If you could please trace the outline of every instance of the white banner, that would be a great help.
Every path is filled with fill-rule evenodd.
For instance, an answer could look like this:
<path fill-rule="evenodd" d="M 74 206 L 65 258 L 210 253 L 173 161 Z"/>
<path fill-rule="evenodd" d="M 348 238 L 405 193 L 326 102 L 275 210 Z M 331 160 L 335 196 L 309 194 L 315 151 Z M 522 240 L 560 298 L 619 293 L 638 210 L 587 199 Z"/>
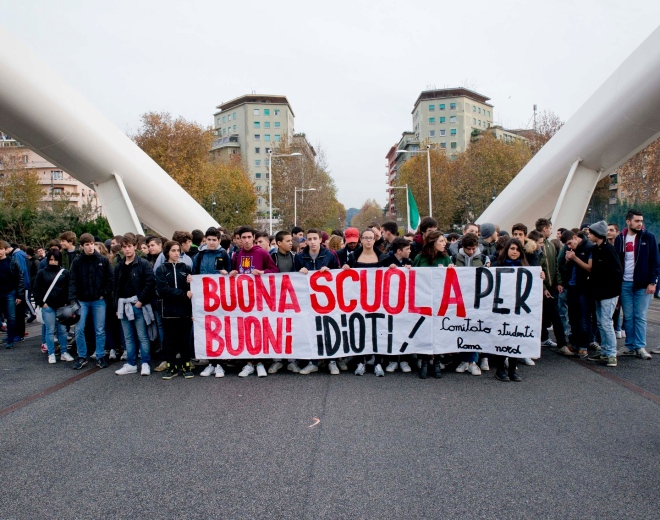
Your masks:
<path fill-rule="evenodd" d="M 480 352 L 518 357 L 540 357 L 540 342 L 543 289 L 540 266 L 480 268 L 347 269 L 322 272 L 227 276 L 219 275 L 195 275 L 192 281 L 195 348 L 196 357 L 202 359 L 265 358 L 310 359 L 378 354 L 391 355 L 422 353 Z"/>

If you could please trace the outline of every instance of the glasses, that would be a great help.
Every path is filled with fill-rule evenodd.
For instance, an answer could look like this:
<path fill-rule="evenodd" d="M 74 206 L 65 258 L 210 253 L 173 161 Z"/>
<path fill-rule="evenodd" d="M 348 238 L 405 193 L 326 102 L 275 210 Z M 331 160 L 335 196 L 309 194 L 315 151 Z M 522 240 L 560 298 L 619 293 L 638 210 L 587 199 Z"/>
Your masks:
<path fill-rule="evenodd" d="M 371 241 L 375 240 L 375 237 L 362 237 L 362 240 L 366 240 Z"/>

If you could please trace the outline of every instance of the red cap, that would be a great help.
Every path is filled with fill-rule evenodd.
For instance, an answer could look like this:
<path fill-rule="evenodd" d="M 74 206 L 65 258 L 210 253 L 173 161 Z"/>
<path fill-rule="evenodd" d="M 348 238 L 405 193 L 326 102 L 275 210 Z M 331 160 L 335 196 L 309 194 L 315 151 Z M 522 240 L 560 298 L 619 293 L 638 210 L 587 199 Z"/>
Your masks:
<path fill-rule="evenodd" d="M 357 228 L 351 227 L 352 228 L 347 228 L 344 233 L 345 242 L 348 243 L 354 243 L 359 241 L 359 238 L 360 234 Z"/>

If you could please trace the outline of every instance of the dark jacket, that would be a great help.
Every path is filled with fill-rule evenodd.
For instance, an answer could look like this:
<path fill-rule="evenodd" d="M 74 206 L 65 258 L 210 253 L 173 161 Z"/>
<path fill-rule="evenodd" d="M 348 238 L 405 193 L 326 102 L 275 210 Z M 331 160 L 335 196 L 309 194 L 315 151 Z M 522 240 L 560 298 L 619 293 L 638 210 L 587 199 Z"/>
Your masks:
<path fill-rule="evenodd" d="M 150 303 L 155 294 L 155 276 L 151 264 L 146 260 L 135 255 L 134 259 L 131 263 L 130 277 L 132 286 L 139 301 L 144 304 Z M 118 289 L 122 280 L 122 266 L 120 265 L 115 268 L 114 275 L 114 307 L 117 308 L 118 300 Z"/>
<path fill-rule="evenodd" d="M 413 265 L 409 258 L 403 258 L 400 262 L 396 257 L 391 251 L 386 253 L 385 253 L 379 257 L 379 261 L 382 267 L 388 267 L 393 264 L 398 267 L 402 267 L 408 265 Z"/>
<path fill-rule="evenodd" d="M 591 249 L 592 253 L 592 268 L 589 275 L 590 288 L 593 296 L 597 301 L 614 298 L 620 295 L 622 286 L 623 276 L 623 270 L 620 260 L 614 247 L 605 240 L 600 246 L 596 245 Z"/>
<path fill-rule="evenodd" d="M 569 277 L 567 282 L 571 280 L 573 266 L 576 270 L 576 286 L 579 290 L 584 292 L 589 290 L 589 284 L 588 280 L 589 276 L 589 272 L 582 268 L 572 261 L 567 261 L 566 263 Z M 574 251 L 576 255 L 582 262 L 587 263 L 591 255 L 594 244 L 587 239 L 582 239 Z"/>
<path fill-rule="evenodd" d="M 283 270 L 282 266 L 280 266 L 280 255 L 277 250 L 274 251 L 270 253 L 269 253 L 271 258 L 280 271 L 281 272 L 288 272 Z M 297 255 L 290 251 L 288 254 L 292 262 L 292 267 L 295 272 L 295 256 Z"/>
<path fill-rule="evenodd" d="M 484 238 L 479 237 L 478 242 L 481 252 L 490 257 L 490 256 L 496 253 L 496 241 L 488 242 L 483 239 Z"/>
<path fill-rule="evenodd" d="M 179 262 L 175 264 L 170 262 L 165 262 L 156 269 L 155 275 L 156 291 L 160 300 L 160 305 L 159 309 L 163 318 L 180 318 L 192 316 L 191 300 L 187 296 L 190 286 L 187 281 L 187 276 L 192 273 L 189 267 L 184 262 Z"/>
<path fill-rule="evenodd" d="M 557 264 L 559 273 L 565 285 L 567 285 L 570 278 L 570 273 L 567 265 L 565 256 L 568 249 L 567 245 L 563 245 L 558 255 L 557 260 Z"/>
<path fill-rule="evenodd" d="M 82 254 L 76 257 L 71 265 L 70 273 L 69 294 L 69 301 L 79 300 L 86 302 L 90 302 L 98 300 L 102 297 L 106 299 L 110 298 L 112 294 L 112 272 L 109 260 L 95 251 L 92 255 Z"/>
<path fill-rule="evenodd" d="M 72 259 L 69 261 L 69 251 L 61 251 L 62 257 L 62 267 L 65 269 L 70 270 L 73 260 L 82 254 L 84 254 L 80 247 L 76 246 L 72 255 Z"/>
<path fill-rule="evenodd" d="M 303 268 L 310 270 L 318 270 L 323 267 L 327 267 L 330 269 L 337 269 L 340 267 L 338 263 L 337 257 L 334 252 L 321 246 L 318 256 L 313 260 L 309 253 L 309 246 L 306 246 L 302 251 L 296 254 L 294 262 L 294 270 L 298 271 Z"/>
<path fill-rule="evenodd" d="M 636 289 L 646 288 L 649 284 L 657 284 L 660 273 L 660 257 L 658 251 L 658 247 L 655 236 L 646 230 L 643 230 L 635 236 L 634 249 L 634 255 L 635 263 L 633 281 L 633 287 Z M 625 271 L 625 245 L 627 228 L 616 237 L 614 247 L 619 256 L 621 266 Z"/>
<path fill-rule="evenodd" d="M 414 237 L 410 245 L 411 247 L 410 260 L 414 262 L 415 259 L 421 252 L 424 244 L 424 240 L 421 233 L 417 233 Z"/>
<path fill-rule="evenodd" d="M 23 295 L 24 288 L 23 272 L 18 262 L 13 258 L 7 255 L 6 260 L 9 264 L 10 268 L 11 284 L 7 283 L 7 285 L 12 285 L 12 290 L 16 291 L 16 297 L 22 299 L 21 295 Z"/>
<path fill-rule="evenodd" d="M 34 257 L 28 259 L 28 268 L 30 280 L 30 287 L 33 287 L 36 279 L 37 274 L 39 270 L 39 260 L 36 256 L 32 256 Z"/>
<path fill-rule="evenodd" d="M 212 250 L 207 249 L 199 251 L 193 258 L 193 268 L 192 272 L 195 274 L 216 274 L 223 270 L 228 272 L 231 271 L 231 265 L 228 253 L 224 248 L 220 247 L 218 249 Z"/>
<path fill-rule="evenodd" d="M 48 265 L 46 268 L 39 271 L 36 277 L 33 288 L 33 294 L 36 305 L 42 307 L 44 303 L 44 297 L 51 285 L 57 274 L 61 270 L 59 266 Z M 45 301 L 51 308 L 56 309 L 67 304 L 69 293 L 69 284 L 70 274 L 66 269 L 62 269 L 62 273 Z"/>
<path fill-rule="evenodd" d="M 346 247 L 343 248 L 337 251 L 340 266 L 342 266 L 349 263 L 349 259 L 353 254 L 356 249 L 361 246 L 358 245 L 355 249 L 351 250 Z"/>
<path fill-rule="evenodd" d="M 352 268 L 356 267 L 357 260 L 361 255 L 363 251 L 363 245 L 359 245 L 348 257 L 347 264 Z M 378 257 L 378 265 L 374 267 L 381 267 L 381 260 L 384 258 L 383 255 L 374 249 L 374 251 Z"/>

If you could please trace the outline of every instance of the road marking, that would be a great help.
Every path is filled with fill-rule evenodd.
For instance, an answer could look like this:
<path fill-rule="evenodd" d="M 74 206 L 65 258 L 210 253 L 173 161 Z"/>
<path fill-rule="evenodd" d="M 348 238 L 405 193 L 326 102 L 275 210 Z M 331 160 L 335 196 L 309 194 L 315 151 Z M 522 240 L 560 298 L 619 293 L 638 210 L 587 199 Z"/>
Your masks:
<path fill-rule="evenodd" d="M 99 371 L 100 369 L 96 367 L 91 367 L 93 368 L 84 371 L 62 382 L 47 388 L 44 390 L 21 400 L 0 410 L 0 418 L 37 400 L 47 396 L 80 380 Z"/>

